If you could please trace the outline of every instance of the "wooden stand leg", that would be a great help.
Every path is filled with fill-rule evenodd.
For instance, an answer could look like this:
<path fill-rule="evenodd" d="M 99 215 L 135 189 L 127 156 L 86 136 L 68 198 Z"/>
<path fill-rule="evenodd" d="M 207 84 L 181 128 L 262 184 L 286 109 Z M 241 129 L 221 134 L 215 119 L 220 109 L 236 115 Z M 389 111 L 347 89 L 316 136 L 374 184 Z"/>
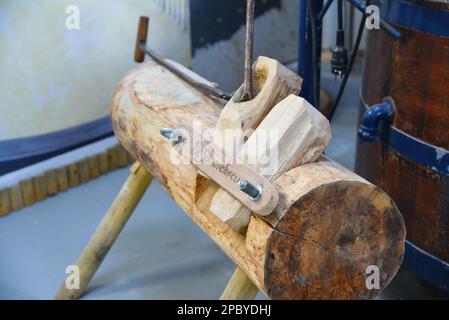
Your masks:
<path fill-rule="evenodd" d="M 78 299 L 84 292 L 94 274 L 100 265 L 140 200 L 151 182 L 152 177 L 144 167 L 140 163 L 136 162 L 131 169 L 131 173 L 103 219 L 78 260 L 76 264 L 79 268 L 80 282 L 80 289 L 67 289 L 65 280 L 55 298 L 59 300 Z"/>
<path fill-rule="evenodd" d="M 220 298 L 220 300 L 253 300 L 256 296 L 258 292 L 258 289 L 248 277 L 244 271 L 237 267 L 227 285 Z"/>

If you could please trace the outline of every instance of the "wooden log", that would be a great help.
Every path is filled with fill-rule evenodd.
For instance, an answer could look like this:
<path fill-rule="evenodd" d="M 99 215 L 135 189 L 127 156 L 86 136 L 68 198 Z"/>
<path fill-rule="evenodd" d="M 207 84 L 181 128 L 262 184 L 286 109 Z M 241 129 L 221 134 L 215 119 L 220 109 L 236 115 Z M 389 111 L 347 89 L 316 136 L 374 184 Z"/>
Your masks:
<path fill-rule="evenodd" d="M 151 182 L 152 178 L 150 174 L 137 162 L 131 169 L 131 174 L 125 183 L 108 211 L 76 263 L 79 269 L 80 279 L 80 289 L 68 289 L 64 281 L 59 290 L 55 298 L 59 300 L 77 299 L 82 295 L 91 279 L 103 260 L 116 239 Z"/>
<path fill-rule="evenodd" d="M 237 267 L 221 296 L 220 295 L 220 300 L 253 300 L 256 296 L 259 290 L 251 281 L 243 270 Z"/>
<path fill-rule="evenodd" d="M 101 175 L 106 174 L 109 170 L 109 162 L 108 155 L 107 151 L 101 152 L 103 153 L 98 154 L 98 160 L 99 172 Z"/>
<path fill-rule="evenodd" d="M 107 152 L 108 162 L 108 171 L 112 171 L 117 169 L 119 167 L 118 158 L 118 151 L 116 147 L 111 147 L 107 149 L 106 154 Z"/>
<path fill-rule="evenodd" d="M 260 174 L 265 176 L 269 181 L 273 181 L 283 173 L 298 165 L 318 160 L 331 138 L 329 122 L 324 116 L 304 99 L 294 95 L 289 95 L 272 109 L 244 145 L 238 158 L 253 167 Z M 235 230 L 241 233 L 245 232 L 250 219 L 251 211 L 224 189 L 220 189 L 214 196 L 212 200 L 210 210 Z"/>
<path fill-rule="evenodd" d="M 24 180 L 19 182 L 20 188 L 22 193 L 23 205 L 25 206 L 29 206 L 35 203 L 37 201 L 36 200 L 33 183 L 32 180 Z"/>
<path fill-rule="evenodd" d="M 72 163 L 67 166 L 68 180 L 70 188 L 71 187 L 75 187 L 79 185 L 80 184 L 79 167 L 77 163 Z"/>
<path fill-rule="evenodd" d="M 0 217 L 3 216 L 5 216 L 11 212 L 11 206 L 9 196 L 9 190 L 7 189 L 2 189 L 4 190 L 0 190 Z"/>
<path fill-rule="evenodd" d="M 93 179 L 97 178 L 100 174 L 98 160 L 98 155 L 95 155 L 88 158 L 90 175 L 92 179 Z"/>
<path fill-rule="evenodd" d="M 120 145 L 117 146 L 118 158 L 118 163 L 119 167 L 123 167 L 128 165 L 129 164 L 128 157 L 128 152 Z"/>
<path fill-rule="evenodd" d="M 396 206 L 383 191 L 327 158 L 297 167 L 288 171 L 274 181 L 281 200 L 273 213 L 262 219 L 253 215 L 248 226 L 246 237 L 234 231 L 209 210 L 212 197 L 219 188 L 215 183 L 198 174 L 196 167 L 189 163 L 174 165 L 172 160 L 182 163 L 181 155 L 174 151 L 169 141 L 160 135 L 159 130 L 164 127 L 178 128 L 189 127 L 195 120 L 206 128 L 215 128 L 220 108 L 210 100 L 151 62 L 147 62 L 130 71 L 117 87 L 113 97 L 111 115 L 114 131 L 121 144 L 150 171 L 163 187 L 180 206 L 248 276 L 255 285 L 269 297 L 275 299 L 349 299 L 372 298 L 388 285 L 400 266 L 403 257 L 405 232 L 402 217 Z M 366 268 L 371 265 L 379 266 L 380 274 L 380 289 L 368 289 L 366 285 Z"/>
<path fill-rule="evenodd" d="M 39 201 L 45 200 L 47 197 L 47 185 L 45 175 L 40 175 L 32 178 L 34 188 L 35 198 L 36 202 Z"/>
<path fill-rule="evenodd" d="M 49 170 L 45 172 L 45 180 L 47 185 L 46 187 L 47 191 L 47 195 L 50 196 L 54 195 L 58 193 L 58 187 L 56 175 L 56 171 L 54 170 Z"/>
<path fill-rule="evenodd" d="M 81 160 L 77 163 L 79 171 L 79 175 L 80 183 L 86 183 L 91 180 L 90 173 L 89 161 L 88 158 L 84 158 L 86 159 Z"/>
<path fill-rule="evenodd" d="M 9 193 L 10 205 L 11 211 L 15 211 L 19 210 L 24 207 L 24 202 L 23 200 L 21 188 L 19 184 L 16 185 L 9 188 Z"/>
<path fill-rule="evenodd" d="M 132 154 L 128 152 L 126 152 L 127 154 L 128 163 L 134 163 L 136 161 Z"/>
<path fill-rule="evenodd" d="M 59 192 L 63 192 L 67 190 L 69 187 L 69 181 L 66 167 L 64 167 L 56 169 L 56 176 L 57 184 Z"/>

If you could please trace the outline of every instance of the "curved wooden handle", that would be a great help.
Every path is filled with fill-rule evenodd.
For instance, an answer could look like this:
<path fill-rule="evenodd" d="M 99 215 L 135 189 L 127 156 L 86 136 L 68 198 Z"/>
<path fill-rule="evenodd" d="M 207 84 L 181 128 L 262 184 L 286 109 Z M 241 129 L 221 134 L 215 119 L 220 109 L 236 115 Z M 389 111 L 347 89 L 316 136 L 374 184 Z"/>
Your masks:
<path fill-rule="evenodd" d="M 138 30 L 137 35 L 135 47 L 134 58 L 135 62 L 136 62 L 140 63 L 144 61 L 145 57 L 145 53 L 140 47 L 141 43 L 142 44 L 146 45 L 147 39 L 148 28 L 149 22 L 149 18 L 145 16 L 141 16 L 139 20 Z"/>

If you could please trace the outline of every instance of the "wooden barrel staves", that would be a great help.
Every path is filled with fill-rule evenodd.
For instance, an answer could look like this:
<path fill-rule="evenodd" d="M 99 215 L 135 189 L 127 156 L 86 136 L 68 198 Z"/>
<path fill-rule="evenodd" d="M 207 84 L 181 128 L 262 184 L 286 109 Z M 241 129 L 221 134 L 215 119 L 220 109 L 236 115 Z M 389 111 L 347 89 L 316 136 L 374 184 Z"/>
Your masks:
<path fill-rule="evenodd" d="M 112 101 L 111 116 L 115 134 L 125 148 L 158 180 L 161 185 L 194 222 L 244 271 L 256 286 L 272 299 L 358 299 L 374 297 L 387 286 L 396 273 L 402 261 L 404 249 L 405 231 L 402 217 L 393 201 L 379 188 L 327 158 L 293 168 L 273 181 L 279 193 L 279 202 L 274 212 L 264 218 L 252 215 L 245 235 L 236 232 L 210 210 L 211 202 L 219 187 L 216 183 L 199 174 L 196 167 L 182 160 L 169 141 L 160 134 L 160 128 L 185 128 L 199 122 L 203 128 L 215 128 L 221 109 L 217 104 L 153 62 L 147 62 L 130 71 L 117 87 Z M 377 273 L 378 278 L 371 282 L 370 276 Z"/>
<path fill-rule="evenodd" d="M 370 30 L 368 36 L 361 96 L 361 124 L 357 149 L 356 172 L 384 190 L 394 199 L 404 216 L 407 233 L 406 251 L 404 263 L 430 282 L 444 289 L 449 289 L 449 85 L 449 4 L 445 1 L 383 1 L 380 13 L 402 33 L 401 39 L 395 40 L 382 30 Z"/>

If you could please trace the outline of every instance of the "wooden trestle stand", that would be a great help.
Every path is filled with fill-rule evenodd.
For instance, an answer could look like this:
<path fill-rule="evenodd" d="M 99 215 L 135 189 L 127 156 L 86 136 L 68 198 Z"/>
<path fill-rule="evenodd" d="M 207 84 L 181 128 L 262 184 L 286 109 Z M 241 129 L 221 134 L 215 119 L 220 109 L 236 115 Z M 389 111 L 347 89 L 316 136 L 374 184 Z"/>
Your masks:
<path fill-rule="evenodd" d="M 303 80 L 272 58 L 259 57 L 253 67 L 252 80 L 253 99 L 241 102 L 243 86 L 226 102 L 222 98 L 227 95 L 193 72 L 171 61 L 163 60 L 145 47 L 148 23 L 148 18 L 141 18 L 136 44 L 135 61 L 142 62 L 147 51 L 157 62 L 145 62 L 129 72 L 116 88 L 111 105 L 111 115 L 114 131 L 119 141 L 137 161 L 131 169 L 131 174 L 76 264 L 80 272 L 80 289 L 68 289 L 64 282 L 55 299 L 76 299 L 80 297 L 154 177 L 187 214 L 233 261 L 237 267 L 220 299 L 253 299 L 260 290 L 272 299 L 367 299 L 375 297 L 387 286 L 401 265 L 404 251 L 405 231 L 402 216 L 393 202 L 382 190 L 322 155 L 330 137 L 329 122 L 306 101 L 297 96 Z M 277 161 L 268 164 L 268 171 L 252 168 L 253 172 L 273 184 L 277 191 L 272 211 L 256 214 L 231 194 L 224 184 L 208 176 L 174 150 L 173 142 L 160 134 L 162 128 L 191 129 L 193 124 L 199 125 L 204 129 L 215 129 L 215 143 L 224 150 L 231 150 L 246 166 L 248 159 L 264 157 L 266 146 L 256 143 L 266 130 L 274 129 L 278 132 L 275 144 L 268 146 L 269 151 L 277 151 Z M 367 286 L 368 270 L 372 270 L 375 265 L 379 271 L 378 286 Z M 229 138 L 226 134 L 228 129 L 239 133 Z M 250 149 L 250 142 L 255 142 L 257 150 Z"/>
<path fill-rule="evenodd" d="M 222 110 L 220 103 L 203 94 L 154 62 L 143 63 L 128 73 L 116 88 L 111 107 L 111 115 L 114 131 L 120 143 L 139 161 L 132 167 L 130 176 L 76 264 L 80 268 L 81 288 L 70 290 L 63 283 L 57 295 L 56 299 L 74 299 L 80 297 L 150 183 L 153 176 L 195 223 L 199 225 L 236 264 L 237 268 L 222 295 L 221 299 L 253 299 L 259 289 L 272 299 L 361 299 L 375 297 L 392 280 L 403 259 L 405 231 L 402 217 L 396 206 L 383 191 L 321 154 L 328 140 L 328 125 L 320 120 L 304 99 L 290 95 L 298 92 L 301 81 L 275 60 L 259 57 L 254 67 L 254 85 L 257 95 L 253 100 L 239 103 L 233 97 Z M 249 139 L 262 127 L 273 125 L 280 130 L 279 161 L 270 178 L 279 193 L 279 201 L 273 213 L 263 216 L 253 214 L 190 163 L 173 164 L 171 156 L 182 162 L 182 155 L 173 152 L 173 144 L 159 133 L 161 128 L 187 128 L 195 122 L 205 128 L 230 128 L 241 127 L 257 129 Z M 375 290 L 366 285 L 367 268 L 374 264 L 380 271 L 380 288 Z M 209 83 L 190 71 L 184 70 L 200 82 Z M 242 137 L 241 151 L 245 149 L 246 137 Z"/>

